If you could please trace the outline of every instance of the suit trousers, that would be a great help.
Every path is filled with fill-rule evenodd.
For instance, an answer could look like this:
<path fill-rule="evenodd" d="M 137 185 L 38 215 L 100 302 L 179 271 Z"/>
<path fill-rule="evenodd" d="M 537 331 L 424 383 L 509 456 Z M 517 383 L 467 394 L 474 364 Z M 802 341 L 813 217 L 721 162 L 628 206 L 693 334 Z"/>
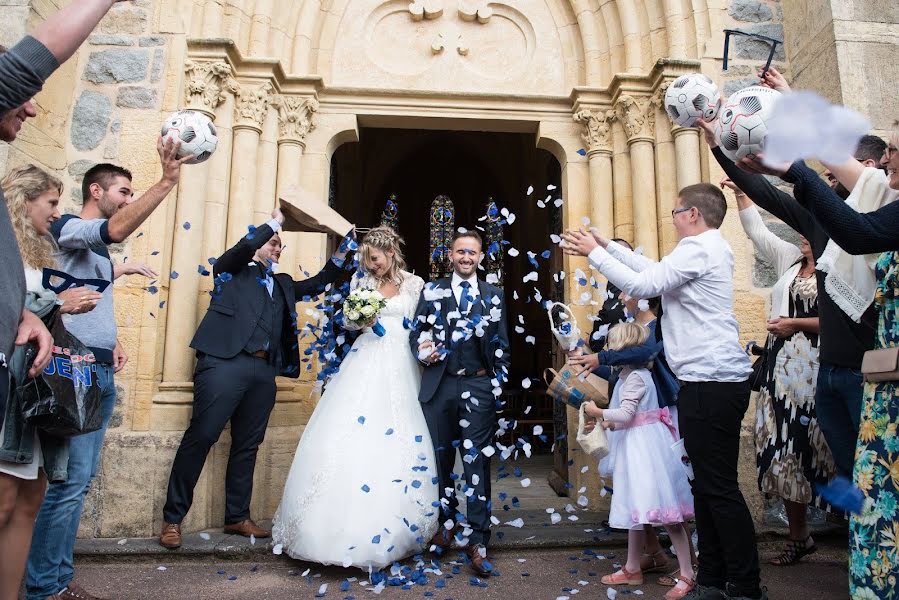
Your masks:
<path fill-rule="evenodd" d="M 457 447 L 462 455 L 464 470 L 464 480 L 460 489 L 467 499 L 467 522 L 473 531 L 469 538 L 469 543 L 487 545 L 490 538 L 491 498 L 491 459 L 480 452 L 490 444 L 497 424 L 493 387 L 489 376 L 460 377 L 446 374 L 441 380 L 436 392 L 429 402 L 421 404 L 435 450 L 438 474 L 442 524 L 450 520 L 458 523 L 466 520 L 458 511 L 458 501 L 456 497 L 453 472 Z M 461 398 L 464 392 L 470 392 L 470 398 Z M 465 448 L 467 439 L 471 441 L 471 449 Z M 460 424 L 462 420 L 469 422 L 465 428 Z"/>
<path fill-rule="evenodd" d="M 750 388 L 748 382 L 688 382 L 681 388 L 678 400 L 678 416 L 680 429 L 695 477 L 692 483 L 698 541 L 699 565 L 697 580 L 699 584 L 728 590 L 728 594 L 755 598 L 760 596 L 760 572 L 753 520 L 738 485 L 738 460 L 742 418 L 749 405 Z"/>
<path fill-rule="evenodd" d="M 277 367 L 265 360 L 242 352 L 229 360 L 202 354 L 194 374 L 194 390 L 193 415 L 176 454 L 169 480 L 164 515 L 166 523 L 180 523 L 191 507 L 195 486 L 200 476 L 209 451 L 219 438 L 229 419 L 231 423 L 231 444 L 226 476 L 225 524 L 237 523 L 250 517 L 250 505 L 257 450 L 264 438 L 270 414 L 275 404 Z"/>

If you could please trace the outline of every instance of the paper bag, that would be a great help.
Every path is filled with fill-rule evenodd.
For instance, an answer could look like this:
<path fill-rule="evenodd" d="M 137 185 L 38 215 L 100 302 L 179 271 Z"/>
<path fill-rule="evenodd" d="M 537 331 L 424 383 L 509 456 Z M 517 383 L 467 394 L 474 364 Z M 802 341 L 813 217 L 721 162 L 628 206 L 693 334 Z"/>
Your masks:
<path fill-rule="evenodd" d="M 279 198 L 280 208 L 285 217 L 283 230 L 294 232 L 309 232 L 332 233 L 340 237 L 344 237 L 353 230 L 353 225 L 337 212 L 319 199 L 304 191 L 295 189 L 288 191 L 285 196 L 291 199 L 289 201 L 283 197 Z"/>

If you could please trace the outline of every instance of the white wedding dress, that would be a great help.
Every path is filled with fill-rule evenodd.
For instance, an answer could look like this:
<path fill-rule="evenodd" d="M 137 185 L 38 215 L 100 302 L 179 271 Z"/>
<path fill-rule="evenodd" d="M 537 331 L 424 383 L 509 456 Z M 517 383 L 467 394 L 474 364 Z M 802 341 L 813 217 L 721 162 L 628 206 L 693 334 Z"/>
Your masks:
<path fill-rule="evenodd" d="M 404 325 L 404 319 L 412 320 L 424 282 L 421 278 L 404 272 L 405 279 L 398 294 L 389 299 L 378 320 L 387 332 L 382 338 L 366 328 L 325 389 L 300 440 L 273 525 L 273 541 L 293 558 L 334 565 L 381 568 L 422 550 L 437 530 L 438 509 L 432 505 L 438 498 L 434 449 L 418 399 L 421 378 L 419 366 L 409 347 L 409 331 Z M 352 287 L 378 288 L 373 279 L 354 277 Z"/>

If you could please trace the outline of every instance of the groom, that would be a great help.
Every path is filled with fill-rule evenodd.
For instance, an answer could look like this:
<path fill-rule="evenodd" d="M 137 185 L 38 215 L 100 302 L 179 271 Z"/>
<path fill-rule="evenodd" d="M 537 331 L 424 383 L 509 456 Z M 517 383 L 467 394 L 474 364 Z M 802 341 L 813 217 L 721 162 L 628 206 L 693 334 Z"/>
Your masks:
<path fill-rule="evenodd" d="M 467 498 L 468 552 L 472 566 L 479 575 L 488 576 L 493 568 L 485 550 L 490 538 L 491 501 L 490 472 L 491 441 L 497 426 L 498 399 L 508 378 L 510 359 L 504 291 L 477 278 L 477 269 L 484 256 L 481 237 L 475 230 L 456 234 L 451 247 L 452 276 L 428 285 L 422 293 L 410 335 L 410 347 L 425 367 L 419 397 L 435 450 L 441 498 L 441 528 L 428 545 L 440 553 L 450 548 L 453 538 L 463 540 L 461 522 L 467 518 L 459 513 L 452 475 L 457 447 L 462 452 L 465 478 L 462 489 Z"/>

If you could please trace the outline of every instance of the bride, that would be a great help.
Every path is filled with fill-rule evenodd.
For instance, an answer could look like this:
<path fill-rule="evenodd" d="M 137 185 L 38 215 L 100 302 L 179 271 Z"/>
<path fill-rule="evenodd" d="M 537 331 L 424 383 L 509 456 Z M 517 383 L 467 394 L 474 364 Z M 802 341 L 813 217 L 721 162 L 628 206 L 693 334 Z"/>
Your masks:
<path fill-rule="evenodd" d="M 360 287 L 377 290 L 388 300 L 378 319 L 386 332 L 382 338 L 366 327 L 328 385 L 318 403 L 298 445 L 273 526 L 273 538 L 291 557 L 320 563 L 378 569 L 424 549 L 437 528 L 438 509 L 432 505 L 438 497 L 434 451 L 418 398 L 421 377 L 419 367 L 410 350 L 404 319 L 412 319 L 424 284 L 421 278 L 403 270 L 405 265 L 400 246 L 402 239 L 389 227 L 376 227 L 367 234 L 360 245 L 361 269 L 352 279 L 351 290 Z"/>

